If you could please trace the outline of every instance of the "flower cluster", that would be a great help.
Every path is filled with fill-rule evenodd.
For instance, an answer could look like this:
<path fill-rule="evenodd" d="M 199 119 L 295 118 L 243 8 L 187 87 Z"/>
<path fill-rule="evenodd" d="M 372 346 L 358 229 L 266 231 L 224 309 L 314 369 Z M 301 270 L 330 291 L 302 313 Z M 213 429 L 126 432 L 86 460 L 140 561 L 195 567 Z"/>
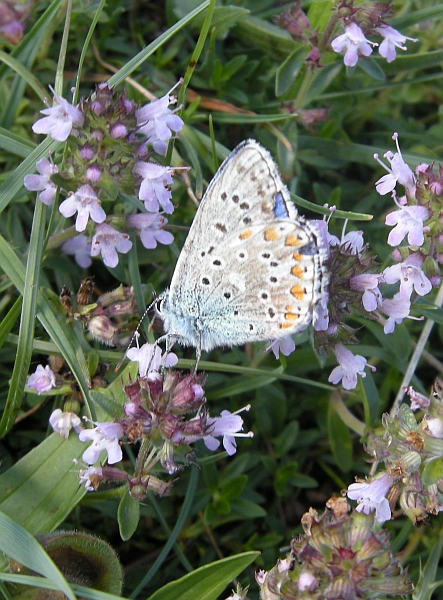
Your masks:
<path fill-rule="evenodd" d="M 443 400 L 441 393 L 441 382 L 437 381 L 433 395 L 429 399 L 409 387 L 408 392 L 411 399 L 411 407 L 403 403 L 394 418 L 385 414 L 383 418 L 383 433 L 369 432 L 366 448 L 374 461 L 384 463 L 386 469 L 374 477 L 350 485 L 347 492 L 348 497 L 358 502 L 357 511 L 368 514 L 375 509 L 375 518 L 381 522 L 388 520 L 398 500 L 401 508 L 414 524 L 423 524 L 430 514 L 437 514 L 443 510 L 442 496 L 443 492 Z M 426 412 L 418 421 L 413 412 L 420 409 Z"/>
<path fill-rule="evenodd" d="M 195 462 L 191 446 L 200 439 L 213 452 L 220 446 L 219 436 L 228 455 L 236 453 L 236 437 L 251 437 L 252 433 L 241 433 L 243 420 L 238 413 L 222 412 L 220 417 L 211 417 L 204 407 L 206 401 L 203 388 L 204 376 L 193 373 L 187 375 L 171 370 L 162 375 L 158 369 L 174 365 L 178 359 L 172 354 L 162 356 L 158 346 L 146 344 L 128 356 L 139 364 L 139 376 L 122 387 L 125 399 L 123 406 L 123 415 L 112 422 L 93 422 L 94 428 L 82 429 L 79 433 L 80 442 L 92 442 L 81 457 L 88 467 L 80 470 L 80 481 L 85 484 L 87 490 L 96 490 L 101 482 L 122 481 L 128 483 L 131 496 L 141 500 L 149 489 L 163 495 L 170 486 L 153 475 L 153 470 L 158 472 L 158 462 L 167 474 L 174 474 L 184 465 Z M 130 474 L 115 466 L 123 457 L 121 446 L 122 440 L 132 444 L 141 442 L 134 474 Z M 58 409 L 51 417 L 51 424 L 58 433 L 65 435 L 69 422 L 78 432 L 78 421 Z M 103 451 L 107 454 L 106 464 L 92 467 L 99 459 Z"/>
<path fill-rule="evenodd" d="M 55 164 L 46 157 L 36 163 L 38 174 L 25 175 L 24 184 L 28 190 L 39 192 L 38 198 L 48 206 L 54 202 L 60 189 L 67 197 L 60 204 L 59 211 L 66 218 L 75 217 L 75 231 L 79 234 L 63 243 L 62 251 L 74 255 L 79 265 L 87 268 L 91 263 L 91 258 L 100 254 L 104 263 L 111 268 L 118 266 L 119 254 L 126 254 L 132 247 L 129 233 L 137 233 L 146 249 L 154 249 L 158 243 L 169 244 L 174 240 L 172 234 L 163 230 L 168 221 L 163 213 L 171 214 L 174 209 L 171 198 L 173 168 L 150 161 L 152 153 L 165 154 L 168 140 L 183 128 L 183 120 L 168 106 L 176 102 L 176 97 L 169 93 L 145 106 L 139 107 L 124 94 L 118 95 L 106 83 L 98 85 L 94 95 L 74 106 L 61 97 L 54 94 L 55 106 L 40 111 L 45 115 L 33 125 L 33 132 L 50 135 L 54 140 L 67 143 L 62 164 Z M 127 204 L 129 210 L 138 209 L 137 214 L 121 215 L 121 209 L 112 211 L 117 199 Z M 129 202 L 127 196 L 137 196 Z"/>
<path fill-rule="evenodd" d="M 290 553 L 268 572 L 260 571 L 256 574 L 256 579 L 261 589 L 261 599 L 290 600 L 308 598 L 312 600 L 331 600 L 341 598 L 356 598 L 367 599 L 391 596 L 398 597 L 412 592 L 412 585 L 409 580 L 407 571 L 400 566 L 399 557 L 393 556 L 390 550 L 389 535 L 384 531 L 378 531 L 374 524 L 373 515 L 367 515 L 352 511 L 344 498 L 331 498 L 327 503 L 325 512 L 320 516 L 312 507 L 302 518 L 304 533 L 292 540 Z"/>
<path fill-rule="evenodd" d="M 405 36 L 388 24 L 385 20 L 391 11 L 392 1 L 384 2 L 366 2 L 356 3 L 352 0 L 340 0 L 336 5 L 329 23 L 324 29 L 322 34 L 312 28 L 307 16 L 302 9 L 300 1 L 283 13 L 276 19 L 277 24 L 286 29 L 296 41 L 301 42 L 311 48 L 306 61 L 309 68 L 320 68 L 322 53 L 330 44 L 333 51 L 339 53 L 344 53 L 344 64 L 349 67 L 354 67 L 357 63 L 360 56 L 367 57 L 372 54 L 374 47 L 378 47 L 379 53 L 389 63 L 395 60 L 397 49 L 406 50 L 405 42 L 408 40 L 416 42 L 417 39 Z M 382 40 L 380 45 L 367 38 L 368 34 Z M 342 24 L 344 32 L 336 36 L 336 31 L 338 23 Z"/>
<path fill-rule="evenodd" d="M 357 342 L 356 331 L 346 324 L 346 318 L 353 315 L 383 322 L 384 334 L 389 334 L 406 318 L 410 317 L 411 306 L 416 298 L 425 296 L 441 282 L 440 267 L 443 261 L 443 168 L 434 169 L 434 165 L 420 164 L 414 173 L 403 159 L 398 142 L 398 134 L 393 134 L 398 152 L 387 151 L 384 156 L 390 163 L 389 168 L 375 155 L 376 160 L 389 172 L 375 183 L 376 190 L 382 195 L 391 193 L 397 209 L 386 216 L 385 224 L 393 227 L 387 238 L 388 245 L 395 247 L 391 257 L 397 263 L 387 267 L 381 272 L 360 231 L 354 231 L 342 235 L 341 240 L 328 232 L 326 222 L 317 222 L 318 229 L 327 240 L 328 254 L 326 266 L 329 276 L 327 289 L 313 316 L 314 334 L 314 345 L 317 351 L 332 351 L 339 364 L 329 376 L 329 381 L 335 384 L 341 381 L 344 389 L 355 389 L 359 375 L 364 377 L 367 364 L 365 357 L 353 354 L 343 345 Z M 291 337 L 285 337 L 270 345 L 277 357 L 279 351 L 288 356 L 296 347 Z M 406 193 L 398 199 L 395 187 L 400 183 Z"/>
<path fill-rule="evenodd" d="M 74 304 L 71 291 L 64 286 L 60 298 L 61 305 L 69 319 L 76 321 L 80 321 L 86 325 L 92 338 L 108 346 L 125 345 L 129 342 L 134 326 L 132 319 L 138 312 L 135 301 L 135 295 L 132 287 L 125 287 L 121 285 L 114 290 L 100 295 L 95 302 L 92 302 L 93 282 L 92 278 L 87 278 L 81 284 Z"/>

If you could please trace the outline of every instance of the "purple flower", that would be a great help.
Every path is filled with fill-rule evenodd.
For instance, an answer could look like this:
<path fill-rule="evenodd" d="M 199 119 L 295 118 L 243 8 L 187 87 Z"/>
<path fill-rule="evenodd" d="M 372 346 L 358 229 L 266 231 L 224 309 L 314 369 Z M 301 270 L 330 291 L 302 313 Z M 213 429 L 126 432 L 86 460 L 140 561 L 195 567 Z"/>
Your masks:
<path fill-rule="evenodd" d="M 150 212 L 155 213 L 159 211 L 160 205 L 167 214 L 173 213 L 174 207 L 170 200 L 172 196 L 169 186 L 173 183 L 171 175 L 174 171 L 169 167 L 164 167 L 157 164 L 138 161 L 133 168 L 134 172 L 142 177 L 139 193 L 140 200 L 144 201 L 145 208 Z"/>
<path fill-rule="evenodd" d="M 394 133 L 392 137 L 396 141 L 397 150 L 396 154 L 389 151 L 384 154 L 384 157 L 389 161 L 391 169 L 388 167 L 379 159 L 378 154 L 374 154 L 374 158 L 388 171 L 388 175 L 382 177 L 375 183 L 377 191 L 380 195 L 384 195 L 394 190 L 397 182 L 404 186 L 406 190 L 413 194 L 415 191 L 415 177 L 411 169 L 403 160 L 398 141 L 398 134 Z"/>
<path fill-rule="evenodd" d="M 408 243 L 413 246 L 422 246 L 424 242 L 424 223 L 429 217 L 428 210 L 423 206 L 402 206 L 400 210 L 390 213 L 386 217 L 385 224 L 392 226 L 395 225 L 394 229 L 389 233 L 388 240 L 388 244 L 392 246 L 397 246 L 402 242 L 406 235 L 408 236 Z"/>
<path fill-rule="evenodd" d="M 91 242 L 86 235 L 80 234 L 64 243 L 61 247 L 62 251 L 67 254 L 73 255 L 77 263 L 83 268 L 87 268 L 93 263 L 90 257 L 91 251 Z"/>
<path fill-rule="evenodd" d="M 358 60 L 358 51 L 364 56 L 369 56 L 372 52 L 371 46 L 377 46 L 378 44 L 371 42 L 365 38 L 363 32 L 358 25 L 354 23 L 350 23 L 345 29 L 345 33 L 339 36 L 332 41 L 331 45 L 334 51 L 338 53 L 343 51 L 345 48 L 344 64 L 349 67 L 355 66 Z"/>
<path fill-rule="evenodd" d="M 141 348 L 135 347 L 129 349 L 125 355 L 131 360 L 139 363 L 139 373 L 140 377 L 148 376 L 154 372 L 159 372 L 162 367 L 170 368 L 176 365 L 178 361 L 177 357 L 174 353 L 170 353 L 162 355 L 159 345 L 146 343 Z"/>
<path fill-rule="evenodd" d="M 83 453 L 83 460 L 90 465 L 94 464 L 98 459 L 102 451 L 106 451 L 108 456 L 108 464 L 114 464 L 122 460 L 122 451 L 118 440 L 123 437 L 123 427 L 118 423 L 103 423 L 93 422 L 96 426 L 95 428 L 82 430 L 78 436 L 81 442 L 92 441 L 92 445 Z"/>
<path fill-rule="evenodd" d="M 142 243 L 145 248 L 150 249 L 156 248 L 157 243 L 170 244 L 173 242 L 173 235 L 169 232 L 163 230 L 163 228 L 168 222 L 166 218 L 157 213 L 151 214 L 142 213 L 128 216 L 126 221 L 129 226 L 134 227 L 140 230 L 140 238 Z"/>
<path fill-rule="evenodd" d="M 363 305 L 366 311 L 370 312 L 376 310 L 378 306 L 380 306 L 382 302 L 382 296 L 377 286 L 384 281 L 383 276 L 379 274 L 362 274 L 354 276 L 350 280 L 350 286 L 352 290 L 364 291 L 362 298 Z"/>
<path fill-rule="evenodd" d="M 27 386 L 32 389 L 35 389 L 39 395 L 44 392 L 49 392 L 52 388 L 56 386 L 55 376 L 53 372 L 48 365 L 44 369 L 42 365 L 38 365 L 34 374 L 29 377 L 27 382 Z"/>
<path fill-rule="evenodd" d="M 366 359 L 360 355 L 353 355 L 351 351 L 346 348 L 341 344 L 337 344 L 333 350 L 339 364 L 339 366 L 335 367 L 329 376 L 328 381 L 334 384 L 339 383 L 341 379 L 343 387 L 348 390 L 356 388 L 357 382 L 357 375 L 366 376 L 364 369 L 367 366 L 373 370 L 375 370 L 375 368 L 367 364 Z"/>
<path fill-rule="evenodd" d="M 118 252 L 125 254 L 131 249 L 133 243 L 129 240 L 129 236 L 118 231 L 109 225 L 105 223 L 98 226 L 92 241 L 91 256 L 96 256 L 101 253 L 104 264 L 112 269 L 118 265 Z"/>
<path fill-rule="evenodd" d="M 248 405 L 232 414 L 230 411 L 225 410 L 221 412 L 221 416 L 213 418 L 208 417 L 207 421 L 208 431 L 211 433 L 202 439 L 209 450 L 214 451 L 220 446 L 220 441 L 216 439 L 216 436 L 223 436 L 223 446 L 230 457 L 236 452 L 236 437 L 253 437 L 252 431 L 245 434 L 239 433 L 243 426 L 243 419 L 237 413 L 250 409 L 250 405 Z"/>
<path fill-rule="evenodd" d="M 83 115 L 79 109 L 71 105 L 63 98 L 56 95 L 53 91 L 56 105 L 52 107 L 39 111 L 43 114 L 47 116 L 38 120 L 32 127 L 33 131 L 38 134 L 49 134 L 54 140 L 62 142 L 66 140 L 70 134 L 74 125 L 78 126 L 82 126 L 84 121 Z"/>
<path fill-rule="evenodd" d="M 166 142 L 172 137 L 172 132 L 177 132 L 181 130 L 183 126 L 183 122 L 181 118 L 168 108 L 169 104 L 174 104 L 177 100 L 175 96 L 170 95 L 171 90 L 166 95 L 159 99 L 153 101 L 149 104 L 139 109 L 135 112 L 139 128 L 138 132 L 147 136 L 147 143 L 151 144 L 155 151 L 160 154 L 165 154 L 167 146 Z"/>
<path fill-rule="evenodd" d="M 72 428 L 78 433 L 83 429 L 80 418 L 76 414 L 72 412 L 63 412 L 60 408 L 56 408 L 52 413 L 49 419 L 49 423 L 56 433 L 65 438 L 68 438 L 69 432 Z"/>
<path fill-rule="evenodd" d="M 328 304 L 329 298 L 327 294 L 314 308 L 313 315 L 313 326 L 315 331 L 327 331 L 329 327 L 329 317 Z"/>
<path fill-rule="evenodd" d="M 290 335 L 286 335 L 273 341 L 266 349 L 266 351 L 272 350 L 274 354 L 276 359 L 278 360 L 280 351 L 284 356 L 289 356 L 295 349 L 295 343 Z"/>
<path fill-rule="evenodd" d="M 383 275 L 387 283 L 392 284 L 400 280 L 400 288 L 399 293 L 401 298 L 409 300 L 413 290 L 420 296 L 424 296 L 430 292 L 432 288 L 432 284 L 421 269 L 422 260 L 418 255 L 412 254 L 402 263 L 388 267 L 384 270 Z"/>
<path fill-rule="evenodd" d="M 381 311 L 389 317 L 384 325 L 384 333 L 389 334 L 393 332 L 396 324 L 401 324 L 403 319 L 408 317 L 409 315 L 411 304 L 409 298 L 402 298 L 400 294 L 396 294 L 392 299 L 384 299 L 381 306 Z"/>
<path fill-rule="evenodd" d="M 41 158 L 36 164 L 36 168 L 41 175 L 29 174 L 24 177 L 24 186 L 30 191 L 42 191 L 38 196 L 40 201 L 47 205 L 52 205 L 54 201 L 57 189 L 57 187 L 50 179 L 51 175 L 58 172 L 58 167 L 46 158 Z"/>
<path fill-rule="evenodd" d="M 335 236 L 331 234 L 328 234 L 328 240 L 330 246 L 335 246 L 337 245 L 342 247 L 346 246 L 349 252 L 355 252 L 356 254 L 360 254 L 364 246 L 363 233 L 360 229 L 357 231 L 351 231 L 346 234 L 342 235 L 341 240 L 340 240 Z"/>
<path fill-rule="evenodd" d="M 388 63 L 392 62 L 396 57 L 396 47 L 406 51 L 407 47 L 402 45 L 407 39 L 417 43 L 418 39 L 405 36 L 395 29 L 386 25 L 381 27 L 376 27 L 375 31 L 379 33 L 384 39 L 379 48 L 380 55 L 386 59 Z"/>
<path fill-rule="evenodd" d="M 377 511 L 375 517 L 379 522 L 385 522 L 391 518 L 391 510 L 386 495 L 396 480 L 387 473 L 385 473 L 370 483 L 363 482 L 351 484 L 348 488 L 347 494 L 349 498 L 358 502 L 357 511 L 368 514 L 373 510 Z"/>
<path fill-rule="evenodd" d="M 71 217 L 77 212 L 77 217 L 75 227 L 76 231 L 84 231 L 88 222 L 89 216 L 95 223 L 101 223 L 106 219 L 106 214 L 101 205 L 101 203 L 91 186 L 86 184 L 80 187 L 77 191 L 62 202 L 59 208 L 60 213 L 65 217 Z"/>

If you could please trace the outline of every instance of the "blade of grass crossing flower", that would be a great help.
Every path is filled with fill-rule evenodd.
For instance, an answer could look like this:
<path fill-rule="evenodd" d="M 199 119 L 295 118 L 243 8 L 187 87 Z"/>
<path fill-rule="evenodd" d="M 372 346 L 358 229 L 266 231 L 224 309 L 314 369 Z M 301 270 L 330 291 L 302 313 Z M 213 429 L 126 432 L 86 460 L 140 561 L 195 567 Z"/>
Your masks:
<path fill-rule="evenodd" d="M 102 12 L 104 7 L 106 3 L 106 0 L 101 0 L 99 5 L 96 11 L 84 43 L 78 65 L 76 82 L 73 102 L 75 105 L 77 101 L 83 66 L 92 36 Z"/>
<path fill-rule="evenodd" d="M 195 69 L 197 65 L 207 37 L 213 16 L 216 2 L 214 0 L 210 0 L 206 13 L 203 24 L 201 28 L 200 34 L 190 60 L 183 79 L 183 83 L 179 91 L 178 102 L 179 105 L 184 103 L 186 90 L 187 86 L 188 86 Z"/>
<path fill-rule="evenodd" d="M 57 95 L 62 96 L 63 90 L 63 75 L 67 49 L 71 21 L 72 11 L 72 0 L 67 0 L 66 4 L 66 8 L 63 33 L 60 49 L 55 78 L 54 90 Z"/>
<path fill-rule="evenodd" d="M 37 304 L 37 296 L 39 287 L 39 275 L 43 250 L 43 244 L 46 228 L 46 209 L 42 202 L 37 202 L 35 207 L 28 256 L 24 285 L 23 298 L 23 304 L 20 323 L 20 327 L 16 358 L 12 375 L 10 382 L 8 395 L 0 426 L 0 438 L 11 428 L 20 408 L 29 368 L 32 352 Z"/>
<path fill-rule="evenodd" d="M 40 291 L 37 297 L 38 308 L 37 313 L 37 317 L 40 321 L 58 348 L 74 375 L 90 408 L 89 387 L 89 375 L 86 360 L 83 353 L 76 340 L 73 332 L 68 326 L 59 322 L 59 315 L 56 309 Z M 22 295 L 24 294 L 25 282 L 25 270 L 20 260 L 6 240 L 0 235 L 0 261 L 6 274 Z"/>
<path fill-rule="evenodd" d="M 110 86 L 116 86 L 123 82 L 130 74 L 140 66 L 155 52 L 176 33 L 190 22 L 193 18 L 199 14 L 209 6 L 209 0 L 207 0 L 170 28 L 129 61 L 116 73 L 107 81 Z"/>
<path fill-rule="evenodd" d="M 195 180 L 195 189 L 197 197 L 201 197 L 202 192 L 203 188 L 203 176 L 198 155 L 194 146 L 188 139 L 186 136 L 181 136 L 180 141 L 186 152 L 189 162 L 192 166 L 192 173 Z"/>
<path fill-rule="evenodd" d="M 46 577 L 51 581 L 71 600 L 75 600 L 75 595 L 66 580 L 35 538 L 6 515 L 0 513 L 0 550 L 5 553 L 19 563 L 40 574 Z"/>
<path fill-rule="evenodd" d="M 24 176 L 35 171 L 35 165 L 37 161 L 44 157 L 47 157 L 50 152 L 54 150 L 61 144 L 48 137 L 27 156 L 24 160 L 3 183 L 0 187 L 0 215 L 15 195 L 23 186 L 23 182 Z"/>

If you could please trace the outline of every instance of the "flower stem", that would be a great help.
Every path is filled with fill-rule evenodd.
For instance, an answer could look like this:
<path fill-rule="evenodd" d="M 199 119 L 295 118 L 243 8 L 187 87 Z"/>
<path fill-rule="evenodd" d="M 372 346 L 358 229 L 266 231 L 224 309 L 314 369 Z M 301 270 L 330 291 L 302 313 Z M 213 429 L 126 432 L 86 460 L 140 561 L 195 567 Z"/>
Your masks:
<path fill-rule="evenodd" d="M 358 434 L 358 435 L 363 436 L 366 428 L 365 424 L 355 417 L 349 410 L 344 403 L 339 392 L 337 391 L 332 394 L 331 398 L 331 402 L 332 406 L 341 419 L 350 429 Z"/>
<path fill-rule="evenodd" d="M 391 417 L 394 417 L 397 413 L 401 402 L 404 396 L 406 388 L 408 387 L 416 369 L 418 363 L 420 359 L 429 336 L 434 325 L 434 321 L 430 319 L 427 319 L 414 351 L 400 387 L 390 412 Z M 435 300 L 435 305 L 440 308 L 443 303 L 443 285 L 442 283 Z"/>

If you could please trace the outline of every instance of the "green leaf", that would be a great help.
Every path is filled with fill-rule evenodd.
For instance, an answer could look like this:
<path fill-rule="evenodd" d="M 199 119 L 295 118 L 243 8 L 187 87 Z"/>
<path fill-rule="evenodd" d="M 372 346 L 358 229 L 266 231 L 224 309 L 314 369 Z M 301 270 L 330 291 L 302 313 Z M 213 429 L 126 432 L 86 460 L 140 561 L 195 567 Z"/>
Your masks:
<path fill-rule="evenodd" d="M 256 47 L 265 52 L 269 52 L 274 56 L 280 57 L 289 55 L 298 45 L 291 37 L 287 31 L 268 21 L 250 15 L 243 17 L 233 29 L 232 33 L 240 39 L 241 39 L 244 46 L 249 46 Z"/>
<path fill-rule="evenodd" d="M 433 309 L 424 307 L 423 305 L 417 306 L 414 305 L 414 313 L 419 314 L 443 326 L 443 308 L 437 308 Z"/>
<path fill-rule="evenodd" d="M 360 379 L 364 395 L 365 410 L 367 419 L 366 425 L 369 427 L 375 422 L 379 414 L 380 401 L 378 392 L 372 373 L 369 369 L 366 369 L 366 377 Z"/>
<path fill-rule="evenodd" d="M 139 522 L 140 514 L 140 501 L 133 499 L 127 488 L 120 501 L 117 514 L 120 533 L 122 540 L 126 541 L 130 539 L 134 533 Z"/>
<path fill-rule="evenodd" d="M 37 316 L 64 358 L 76 379 L 87 403 L 90 404 L 89 389 L 89 374 L 85 357 L 71 328 L 64 323 L 59 323 L 59 316 L 53 305 L 43 294 L 41 289 L 37 295 Z M 25 270 L 20 260 L 13 250 L 10 244 L 0 235 L 0 262 L 5 273 L 22 295 L 24 293 L 25 283 Z"/>
<path fill-rule="evenodd" d="M 438 457 L 426 463 L 422 475 L 422 481 L 425 486 L 433 485 L 435 483 L 441 478 L 443 477 L 443 458 Z"/>
<path fill-rule="evenodd" d="M 443 582 L 435 582 L 443 545 L 443 534 L 440 533 L 439 537 L 433 542 L 429 556 L 424 568 L 420 575 L 419 580 L 412 595 L 413 600 L 431 600 L 434 590 Z"/>
<path fill-rule="evenodd" d="M 217 391 L 212 391 L 208 396 L 212 399 L 223 398 L 230 397 L 248 392 L 254 390 L 259 389 L 275 381 L 275 377 L 260 376 L 252 377 L 247 377 L 243 376 L 243 377 L 236 379 L 232 385 L 221 388 Z M 277 371 L 281 372 L 284 370 L 280 366 Z"/>
<path fill-rule="evenodd" d="M 277 70 L 276 75 L 275 93 L 277 97 L 282 96 L 290 87 L 293 83 L 309 54 L 306 47 L 302 46 L 295 49 L 293 53 L 289 55 Z"/>
<path fill-rule="evenodd" d="M 19 297 L 11 308 L 8 313 L 5 317 L 0 323 L 0 347 L 2 347 L 7 336 L 16 322 L 20 315 L 22 303 L 22 297 Z"/>
<path fill-rule="evenodd" d="M 241 475 L 234 478 L 227 482 L 223 487 L 220 492 L 220 497 L 224 500 L 230 502 L 237 498 L 242 492 L 245 487 L 248 480 L 248 475 Z"/>
<path fill-rule="evenodd" d="M 214 122 L 223 123 L 253 124 L 258 123 L 270 123 L 297 118 L 296 114 L 249 114 L 240 113 L 240 114 L 231 113 L 213 112 L 212 115 Z"/>
<path fill-rule="evenodd" d="M 70 600 L 77 600 L 68 583 L 53 562 L 33 536 L 6 515 L 0 512 L 0 550 L 17 562 L 42 575 L 55 584 L 57 588 L 64 592 Z"/>
<path fill-rule="evenodd" d="M 26 157 L 35 149 L 36 145 L 32 142 L 4 128 L 0 127 L 0 148 L 11 154 L 24 158 Z"/>
<path fill-rule="evenodd" d="M 334 8 L 335 4 L 334 0 L 318 0 L 310 4 L 307 16 L 311 25 L 314 30 L 318 29 L 319 31 L 323 31 L 330 19 L 331 12 Z"/>
<path fill-rule="evenodd" d="M 108 80 L 108 86 L 117 86 L 125 81 L 125 79 L 131 75 L 133 71 L 140 67 L 148 58 L 185 26 L 191 22 L 194 18 L 207 8 L 210 4 L 209 0 L 206 0 L 200 5 L 188 14 L 162 34 L 156 38 L 156 40 L 150 44 L 129 61 Z"/>
<path fill-rule="evenodd" d="M 215 28 L 215 35 L 216 39 L 221 39 L 225 38 L 230 29 L 239 21 L 244 17 L 250 14 L 250 12 L 247 8 L 232 6 L 220 6 L 215 8 L 211 22 L 211 28 Z M 195 26 L 200 28 L 204 19 L 196 18 L 194 22 Z"/>
<path fill-rule="evenodd" d="M 28 375 L 28 371 L 32 355 L 36 312 L 37 308 L 37 298 L 39 286 L 39 278 L 44 242 L 46 234 L 46 207 L 42 202 L 36 202 L 30 240 L 23 294 L 23 303 L 21 315 L 19 335 L 16 357 L 5 407 L 0 424 L 0 438 L 12 427 L 19 410 L 24 394 L 24 390 Z"/>
<path fill-rule="evenodd" d="M 254 502 L 240 498 L 239 498 L 231 503 L 231 515 L 235 513 L 246 519 L 260 518 L 264 518 L 267 514 L 265 510 L 260 506 Z"/>
<path fill-rule="evenodd" d="M 298 464 L 295 462 L 288 462 L 284 467 L 277 469 L 275 474 L 274 485 L 276 492 L 279 496 L 285 496 L 290 492 L 289 488 L 287 484 L 290 480 L 294 478 L 297 473 L 298 469 Z"/>
<path fill-rule="evenodd" d="M 440 66 L 443 60 L 443 50 L 435 50 L 437 51 L 426 52 L 419 54 L 412 54 L 403 56 L 397 54 L 396 60 L 391 63 L 387 63 L 381 56 L 373 59 L 383 64 L 383 70 L 387 75 L 396 76 L 403 72 L 412 71 L 420 71 Z"/>
<path fill-rule="evenodd" d="M 85 487 L 80 487 L 78 477 L 75 472 L 74 458 L 79 459 L 86 448 L 85 444 L 79 441 L 77 435 L 71 434 L 67 440 L 56 434 L 52 434 L 47 439 L 21 459 L 12 467 L 0 476 L 0 510 L 33 534 L 49 532 L 59 526 L 85 494 Z"/>
<path fill-rule="evenodd" d="M 352 465 L 352 442 L 350 433 L 348 429 L 330 403 L 330 407 L 328 413 L 328 426 L 329 438 L 336 465 L 345 473 L 351 469 Z"/>
<path fill-rule="evenodd" d="M 379 63 L 381 61 L 374 60 L 376 59 L 370 57 L 364 60 L 358 62 L 358 66 L 369 76 L 377 81 L 383 82 L 387 79 L 384 71 L 382 67 Z"/>
<path fill-rule="evenodd" d="M 187 575 L 176 581 L 169 583 L 149 597 L 149 600 L 215 600 L 240 573 L 261 554 L 258 552 L 247 552 L 212 563 L 199 568 Z"/>

